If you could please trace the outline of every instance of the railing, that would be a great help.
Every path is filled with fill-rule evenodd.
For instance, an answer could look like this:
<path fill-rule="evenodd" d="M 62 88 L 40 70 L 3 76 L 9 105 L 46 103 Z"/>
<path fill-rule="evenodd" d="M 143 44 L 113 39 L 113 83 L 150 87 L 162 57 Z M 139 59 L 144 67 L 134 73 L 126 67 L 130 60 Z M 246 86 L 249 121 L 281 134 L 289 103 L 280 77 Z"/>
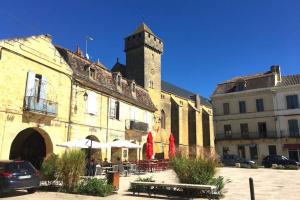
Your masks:
<path fill-rule="evenodd" d="M 295 133 L 297 132 L 293 133 L 288 131 L 281 131 L 281 133 L 282 137 L 287 138 L 300 138 L 300 133 Z"/>
<path fill-rule="evenodd" d="M 57 103 L 49 100 L 38 98 L 34 96 L 27 96 L 26 95 L 25 100 L 24 110 L 31 112 L 41 113 L 44 114 L 52 116 L 56 116 L 57 114 Z"/>
<path fill-rule="evenodd" d="M 141 131 L 145 132 L 148 131 L 148 125 L 147 123 L 134 120 L 126 120 L 126 129 Z"/>
<path fill-rule="evenodd" d="M 229 134 L 221 133 L 217 133 L 215 139 L 218 140 L 229 140 L 246 139 L 255 139 L 272 138 L 279 138 L 276 131 L 271 131 L 262 133 L 257 132 L 241 133 L 233 133 Z"/>

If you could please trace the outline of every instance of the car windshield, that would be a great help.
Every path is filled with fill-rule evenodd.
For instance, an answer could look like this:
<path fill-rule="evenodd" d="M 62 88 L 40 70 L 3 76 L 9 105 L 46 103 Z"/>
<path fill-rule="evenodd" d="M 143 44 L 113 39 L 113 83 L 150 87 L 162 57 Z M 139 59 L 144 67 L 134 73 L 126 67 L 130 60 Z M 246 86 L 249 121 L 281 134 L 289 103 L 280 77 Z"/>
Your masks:
<path fill-rule="evenodd" d="M 30 163 L 26 162 L 14 162 L 7 164 L 5 167 L 6 170 L 12 172 L 19 172 L 25 170 L 31 172 L 35 171 L 34 170 L 33 166 Z"/>

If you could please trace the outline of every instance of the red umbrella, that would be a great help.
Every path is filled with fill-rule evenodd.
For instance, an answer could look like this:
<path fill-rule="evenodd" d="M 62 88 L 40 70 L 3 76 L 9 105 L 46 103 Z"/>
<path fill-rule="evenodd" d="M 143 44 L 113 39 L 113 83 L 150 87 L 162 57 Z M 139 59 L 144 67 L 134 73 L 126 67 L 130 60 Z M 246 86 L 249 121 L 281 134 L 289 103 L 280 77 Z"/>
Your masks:
<path fill-rule="evenodd" d="M 148 160 L 152 159 L 153 151 L 153 139 L 152 134 L 153 133 L 149 132 L 147 137 L 146 152 L 146 159 Z"/>
<path fill-rule="evenodd" d="M 175 156 L 175 144 L 173 135 L 171 132 L 169 139 L 169 158 L 171 158 Z"/>

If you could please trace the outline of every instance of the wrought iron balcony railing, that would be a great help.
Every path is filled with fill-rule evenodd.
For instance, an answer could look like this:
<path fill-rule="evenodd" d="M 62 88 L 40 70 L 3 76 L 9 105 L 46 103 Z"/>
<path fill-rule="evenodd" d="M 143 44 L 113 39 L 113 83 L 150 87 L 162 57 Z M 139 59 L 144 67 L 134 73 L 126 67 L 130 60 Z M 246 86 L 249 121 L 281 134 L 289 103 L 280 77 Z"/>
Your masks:
<path fill-rule="evenodd" d="M 126 129 L 133 130 L 141 131 L 145 132 L 148 131 L 148 125 L 147 123 L 134 120 L 126 120 Z"/>
<path fill-rule="evenodd" d="M 221 133 L 217 133 L 215 139 L 218 140 L 229 140 L 250 139 L 255 139 L 272 138 L 279 138 L 276 131 L 271 131 L 262 133 L 257 132 L 241 133 L 233 133 L 229 134 Z"/>
<path fill-rule="evenodd" d="M 54 102 L 49 100 L 38 98 L 34 96 L 27 96 L 26 95 L 25 100 L 24 110 L 31 112 L 39 113 L 52 116 L 56 116 L 57 114 L 57 102 Z"/>

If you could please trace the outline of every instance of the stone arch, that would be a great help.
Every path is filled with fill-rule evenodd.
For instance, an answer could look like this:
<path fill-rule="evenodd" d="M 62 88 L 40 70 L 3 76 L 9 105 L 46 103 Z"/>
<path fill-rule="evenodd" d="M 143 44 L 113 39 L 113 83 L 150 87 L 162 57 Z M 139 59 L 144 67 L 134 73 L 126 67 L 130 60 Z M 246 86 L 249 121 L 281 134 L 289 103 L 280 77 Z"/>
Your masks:
<path fill-rule="evenodd" d="M 89 158 L 89 156 L 97 162 L 95 163 L 100 163 L 102 160 L 102 153 L 101 149 L 86 149 L 86 155 L 88 160 Z M 89 135 L 85 138 L 88 139 L 89 139 L 96 142 L 100 142 L 100 141 L 97 136 L 93 135 Z"/>
<path fill-rule="evenodd" d="M 39 170 L 45 157 L 50 154 L 53 153 L 53 145 L 50 136 L 43 130 L 39 128 L 26 128 L 18 133 L 16 137 L 14 139 L 11 145 L 9 159 L 20 159 L 29 161 Z"/>

